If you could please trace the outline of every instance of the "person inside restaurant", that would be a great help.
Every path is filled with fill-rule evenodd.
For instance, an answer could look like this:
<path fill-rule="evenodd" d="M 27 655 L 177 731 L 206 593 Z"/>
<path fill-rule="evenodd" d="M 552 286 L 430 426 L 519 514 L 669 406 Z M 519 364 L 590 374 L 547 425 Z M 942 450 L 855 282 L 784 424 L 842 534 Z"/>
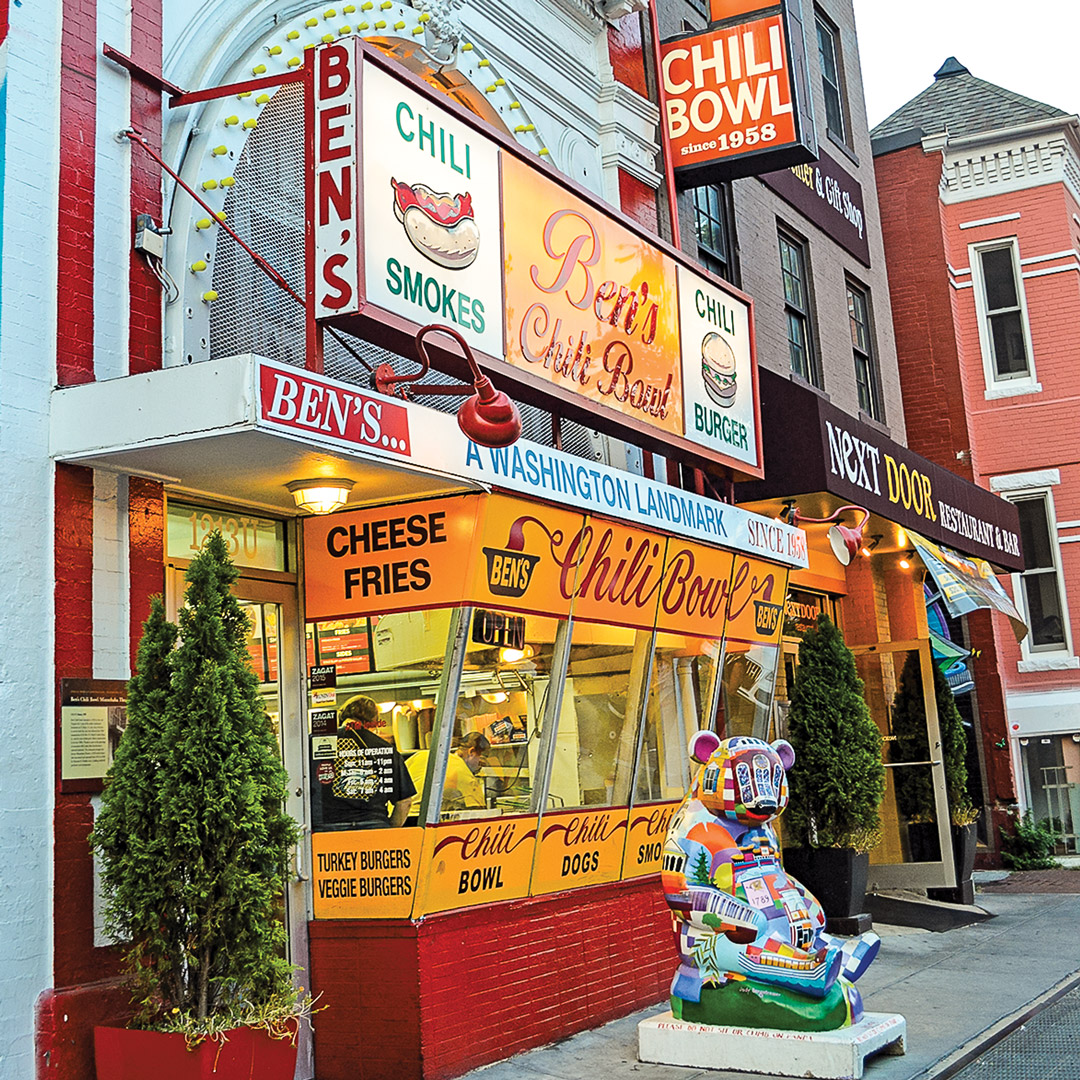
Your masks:
<path fill-rule="evenodd" d="M 416 789 L 401 755 L 394 745 L 374 733 L 379 724 L 379 713 L 376 703 L 366 695 L 354 695 L 340 709 L 332 783 L 322 787 L 322 818 L 324 827 L 355 829 L 399 827 L 405 823 Z"/>
<path fill-rule="evenodd" d="M 485 754 L 490 750 L 491 742 L 482 732 L 472 731 L 464 735 L 449 757 L 442 801 L 442 812 L 470 809 L 483 809 L 486 805 L 485 783 L 478 775 L 483 764 Z M 428 750 L 422 750 L 410 756 L 407 762 L 407 769 L 417 792 L 417 805 L 422 794 L 429 754 Z"/>

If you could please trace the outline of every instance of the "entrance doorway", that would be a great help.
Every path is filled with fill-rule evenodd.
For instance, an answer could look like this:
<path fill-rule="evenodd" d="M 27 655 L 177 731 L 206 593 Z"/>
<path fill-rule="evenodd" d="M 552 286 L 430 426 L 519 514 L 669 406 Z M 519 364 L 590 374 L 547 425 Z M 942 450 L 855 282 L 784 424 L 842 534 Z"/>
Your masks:
<path fill-rule="evenodd" d="M 287 959 L 298 968 L 295 978 L 304 986 L 310 986 L 308 935 L 310 908 L 309 828 L 306 798 L 306 740 L 305 691 L 302 677 L 304 643 L 300 628 L 295 575 L 257 572 L 239 579 L 233 591 L 252 623 L 247 646 L 253 667 L 259 679 L 261 694 L 278 739 L 278 745 L 289 779 L 285 809 L 302 829 L 290 869 L 283 901 L 287 934 Z M 177 561 L 166 566 L 166 607 L 168 619 L 175 621 L 183 599 L 186 562 Z M 300 1025 L 297 1080 L 309 1080 L 314 1076 L 313 1055 L 310 1028 Z"/>
<path fill-rule="evenodd" d="M 882 736 L 882 748 L 886 774 L 886 792 L 881 808 L 882 839 L 870 855 L 869 889 L 924 888 L 950 888 L 956 885 L 943 757 L 933 678 L 931 649 L 928 639 L 851 646 L 859 677 L 863 680 L 865 699 Z"/>

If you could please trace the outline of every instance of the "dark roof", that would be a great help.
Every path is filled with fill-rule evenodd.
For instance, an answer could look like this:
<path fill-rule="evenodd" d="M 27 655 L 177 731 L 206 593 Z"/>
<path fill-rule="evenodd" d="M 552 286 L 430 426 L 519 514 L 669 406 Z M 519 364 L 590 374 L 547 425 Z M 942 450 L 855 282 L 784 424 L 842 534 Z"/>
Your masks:
<path fill-rule="evenodd" d="M 1041 120 L 1071 115 L 1061 110 L 1008 90 L 976 77 L 954 57 L 949 57 L 937 71 L 932 84 L 894 112 L 871 131 L 871 138 L 876 141 L 920 129 L 925 134 L 937 134 L 947 130 L 953 136 L 973 135 Z"/>

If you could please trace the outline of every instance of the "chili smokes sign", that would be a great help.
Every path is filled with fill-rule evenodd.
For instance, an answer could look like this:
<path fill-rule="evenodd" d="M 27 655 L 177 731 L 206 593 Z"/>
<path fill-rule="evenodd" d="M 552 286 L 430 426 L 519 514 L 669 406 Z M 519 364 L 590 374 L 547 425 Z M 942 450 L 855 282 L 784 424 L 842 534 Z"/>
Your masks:
<path fill-rule="evenodd" d="M 674 456 L 718 462 L 760 476 L 760 423 L 756 389 L 752 302 L 729 286 L 699 273 L 539 167 L 519 157 L 430 89 L 385 69 L 383 60 L 357 39 L 315 47 L 308 58 L 309 186 L 309 302 L 315 319 L 361 319 L 406 347 L 400 336 L 433 322 L 452 326 L 504 376 L 571 416 L 623 438 L 629 426 Z M 353 440 L 370 444 L 383 437 L 359 406 L 352 414 Z M 304 427 L 302 400 L 279 401 L 282 422 Z M 693 298 L 700 294 L 718 315 L 705 330 Z M 690 355 L 681 354 L 680 345 L 693 337 Z"/>

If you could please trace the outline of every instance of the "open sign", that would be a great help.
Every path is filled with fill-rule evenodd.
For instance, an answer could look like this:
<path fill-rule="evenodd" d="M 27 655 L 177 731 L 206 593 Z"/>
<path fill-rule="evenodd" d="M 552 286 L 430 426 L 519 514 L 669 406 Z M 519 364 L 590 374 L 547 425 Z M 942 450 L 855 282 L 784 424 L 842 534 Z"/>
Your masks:
<path fill-rule="evenodd" d="M 524 650 L 526 638 L 525 629 L 525 618 L 479 608 L 474 615 L 472 626 L 472 642 L 486 646 Z"/>

